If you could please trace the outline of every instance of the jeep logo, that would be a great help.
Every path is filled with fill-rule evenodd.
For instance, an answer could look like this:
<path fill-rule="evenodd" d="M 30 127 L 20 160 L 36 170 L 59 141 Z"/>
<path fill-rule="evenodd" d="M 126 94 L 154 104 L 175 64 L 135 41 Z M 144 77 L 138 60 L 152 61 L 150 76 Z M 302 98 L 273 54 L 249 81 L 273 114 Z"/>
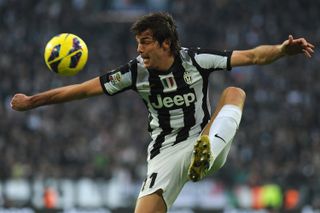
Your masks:
<path fill-rule="evenodd" d="M 192 103 L 196 101 L 196 97 L 194 93 L 192 92 L 185 94 L 179 94 L 168 96 L 162 97 L 159 93 L 156 97 L 156 99 L 153 103 L 151 99 L 150 102 L 153 108 L 158 109 L 165 107 L 166 108 L 170 108 L 175 109 L 179 107 L 179 106 L 183 106 L 183 105 L 187 107 L 191 105 Z"/>

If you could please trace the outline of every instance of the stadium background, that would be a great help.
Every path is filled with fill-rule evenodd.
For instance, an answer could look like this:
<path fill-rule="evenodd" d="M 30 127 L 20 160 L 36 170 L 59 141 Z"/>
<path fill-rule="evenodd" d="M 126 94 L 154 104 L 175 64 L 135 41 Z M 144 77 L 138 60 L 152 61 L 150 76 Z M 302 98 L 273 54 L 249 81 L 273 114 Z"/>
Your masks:
<path fill-rule="evenodd" d="M 138 16 L 151 11 L 166 10 L 176 19 L 182 45 L 206 47 L 220 50 L 250 48 L 260 44 L 274 44 L 284 41 L 290 33 L 295 37 L 304 36 L 318 47 L 320 38 L 320 1 L 312 0 L 279 1 L 275 0 L 201 0 L 197 1 L 189 0 L 71 0 L 0 0 L 0 39 L 1 43 L 0 60 L 0 212 L 29 212 L 48 209 L 58 210 L 67 209 L 72 212 L 88 210 L 95 212 L 128 212 L 133 205 L 145 172 L 146 147 L 149 140 L 146 121 L 146 110 L 135 93 L 127 92 L 115 97 L 102 96 L 57 106 L 49 106 L 22 113 L 11 110 L 9 102 L 15 92 L 31 94 L 55 87 L 87 80 L 125 63 L 136 55 L 136 44 L 129 30 L 132 21 Z M 172 212 L 243 212 L 239 209 L 254 209 L 258 212 L 320 212 L 320 117 L 318 110 L 320 97 L 319 70 L 320 56 L 318 50 L 310 61 L 302 56 L 290 57 L 267 66 L 257 66 L 233 69 L 231 73 L 214 73 L 211 79 L 212 105 L 214 106 L 221 91 L 227 86 L 233 85 L 241 87 L 247 92 L 247 100 L 242 122 L 226 165 L 215 175 L 200 183 L 188 184 L 179 197 Z M 74 77 L 60 77 L 48 71 L 43 60 L 43 53 L 46 42 L 54 35 L 63 32 L 78 34 L 87 43 L 89 50 L 89 60 L 85 70 Z"/>

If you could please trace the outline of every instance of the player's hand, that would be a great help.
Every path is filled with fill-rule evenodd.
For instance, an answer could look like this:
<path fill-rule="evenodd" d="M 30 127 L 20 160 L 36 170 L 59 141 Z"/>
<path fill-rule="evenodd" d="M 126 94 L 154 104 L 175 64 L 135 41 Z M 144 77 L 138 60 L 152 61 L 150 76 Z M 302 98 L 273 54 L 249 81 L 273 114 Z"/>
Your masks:
<path fill-rule="evenodd" d="M 281 46 L 281 51 L 286 55 L 295 55 L 297 54 L 304 53 L 306 57 L 311 58 L 314 52 L 314 50 L 315 46 L 307 41 L 305 38 L 302 38 L 294 39 L 292 35 L 289 35 L 288 40 L 284 41 Z"/>
<path fill-rule="evenodd" d="M 12 109 L 16 110 L 17 111 L 24 111 L 28 110 L 32 108 L 30 98 L 31 97 L 24 94 L 22 94 L 18 93 L 20 94 L 15 94 L 12 99 L 10 103 Z"/>

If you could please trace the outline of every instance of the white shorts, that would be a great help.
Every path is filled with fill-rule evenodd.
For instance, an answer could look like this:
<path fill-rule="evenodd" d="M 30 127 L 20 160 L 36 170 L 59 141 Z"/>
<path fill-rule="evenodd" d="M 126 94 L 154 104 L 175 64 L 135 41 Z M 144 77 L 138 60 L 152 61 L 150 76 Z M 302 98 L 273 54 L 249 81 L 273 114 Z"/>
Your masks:
<path fill-rule="evenodd" d="M 147 172 L 147 177 L 143 183 L 139 194 L 138 198 L 151 194 L 159 190 L 163 191 L 162 195 L 168 209 L 170 209 L 183 187 L 185 183 L 189 180 L 188 175 L 188 170 L 191 162 L 194 145 L 198 137 L 194 137 L 173 146 L 167 149 L 161 151 L 157 156 L 152 159 L 148 161 Z M 224 164 L 228 155 L 232 142 L 232 138 L 227 145 L 216 159 L 211 169 L 207 175 L 211 175 L 221 168 Z"/>
<path fill-rule="evenodd" d="M 168 209 L 170 208 L 176 199 L 181 190 L 184 185 L 188 180 L 188 169 L 190 164 L 195 141 L 196 141 L 197 137 L 183 141 L 171 147 L 161 151 L 157 156 L 152 159 L 148 161 L 147 177 L 143 183 L 138 198 L 151 194 L 159 190 L 163 191 L 162 195 Z"/>

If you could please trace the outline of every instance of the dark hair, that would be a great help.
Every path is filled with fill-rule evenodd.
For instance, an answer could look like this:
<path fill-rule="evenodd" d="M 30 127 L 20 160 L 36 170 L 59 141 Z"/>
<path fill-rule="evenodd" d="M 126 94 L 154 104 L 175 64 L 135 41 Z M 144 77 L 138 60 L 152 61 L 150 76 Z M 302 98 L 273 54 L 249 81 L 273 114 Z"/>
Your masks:
<path fill-rule="evenodd" d="M 143 16 L 136 21 L 132 26 L 131 29 L 134 34 L 137 35 L 149 29 L 150 29 L 153 34 L 153 38 L 158 41 L 160 45 L 167 39 L 169 40 L 171 44 L 170 48 L 171 52 L 175 55 L 178 55 L 180 49 L 181 49 L 178 36 L 177 29 L 177 28 L 171 15 L 167 13 L 163 12 L 156 12 L 158 13 L 153 13 Z"/>

